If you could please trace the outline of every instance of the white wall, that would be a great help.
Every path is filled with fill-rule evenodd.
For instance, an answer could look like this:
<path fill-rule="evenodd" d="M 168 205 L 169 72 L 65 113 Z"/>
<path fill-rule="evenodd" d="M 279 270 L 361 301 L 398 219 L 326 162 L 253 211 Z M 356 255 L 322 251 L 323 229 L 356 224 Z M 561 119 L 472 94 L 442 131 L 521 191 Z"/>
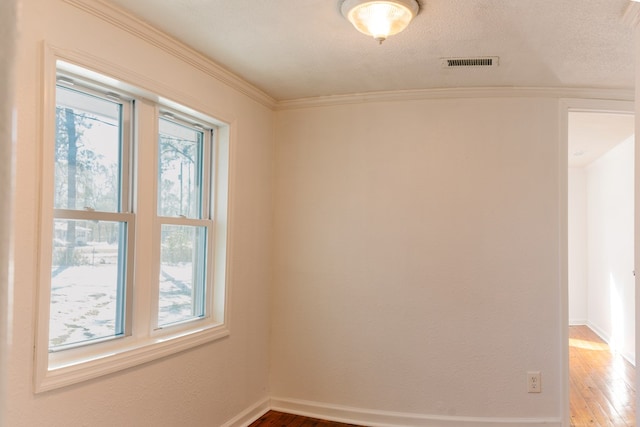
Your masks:
<path fill-rule="evenodd" d="M 569 168 L 568 173 L 568 250 L 569 324 L 584 325 L 588 324 L 587 299 L 587 242 L 587 177 L 585 168 Z"/>
<path fill-rule="evenodd" d="M 640 269 L 640 185 L 635 185 L 634 190 L 634 265 Z M 637 63 L 640 59 L 640 26 L 636 20 L 633 30 L 634 32 L 634 48 L 633 55 Z M 640 182 L 640 149 L 636 149 L 634 143 L 634 164 L 638 166 L 634 168 L 634 182 Z M 640 101 L 640 67 L 636 67 L 635 76 L 635 99 Z M 636 134 L 640 134 L 640 102 L 635 104 L 635 124 Z M 640 326 L 637 318 L 635 324 L 636 337 L 635 335 L 636 349 L 637 354 L 640 347 Z M 640 291 L 635 296 L 636 307 L 640 307 Z M 636 369 L 636 385 L 640 383 L 640 369 Z M 636 393 L 636 408 L 640 408 L 640 393 Z M 639 282 L 640 273 L 636 273 L 634 283 L 636 287 Z M 640 420 L 640 414 L 638 409 L 636 409 L 636 418 Z"/>
<path fill-rule="evenodd" d="M 634 268 L 634 242 L 633 238 L 634 218 L 634 140 L 630 139 L 621 143 L 587 167 L 588 269 L 588 317 L 590 326 L 631 361 L 635 361 L 635 289 L 633 272 Z"/>
<path fill-rule="evenodd" d="M 12 173 L 13 169 L 12 158 L 13 149 L 12 128 L 13 95 L 14 91 L 13 81 L 14 59 L 16 36 L 17 3 L 13 0 L 0 2 L 0 369 L 0 426 L 5 426 L 6 398 L 7 357 L 9 349 L 9 341 L 8 330 L 10 322 L 10 277 L 9 273 L 10 259 L 10 239 L 11 233 L 10 220 L 12 197 Z"/>
<path fill-rule="evenodd" d="M 188 64 L 147 42 L 65 2 L 58 0 L 32 0 L 22 3 L 17 81 L 18 135 L 14 234 L 16 238 L 15 259 L 15 343 L 9 355 L 8 400 L 7 424 L 11 426 L 178 426 L 218 426 L 268 397 L 268 293 L 271 279 L 273 142 L 272 138 L 274 114 L 271 110 Z M 234 119 L 232 176 L 229 283 L 230 289 L 230 337 L 176 355 L 121 372 L 54 391 L 35 395 L 32 386 L 33 362 L 33 344 L 36 292 L 39 167 L 38 161 L 41 142 L 39 112 L 42 105 L 41 76 L 44 43 L 73 52 L 83 52 L 100 60 L 134 72 L 203 106 L 206 113 Z"/>
<path fill-rule="evenodd" d="M 289 408 L 302 399 L 317 409 L 332 404 L 370 411 L 390 411 L 394 413 L 502 418 L 517 417 L 560 419 L 562 404 L 560 274 L 560 186 L 558 101 L 549 99 L 496 98 L 379 102 L 279 111 L 276 126 L 276 193 L 274 286 L 272 294 L 272 397 Z M 541 370 L 543 394 L 527 394 L 525 376 L 528 370 Z"/>

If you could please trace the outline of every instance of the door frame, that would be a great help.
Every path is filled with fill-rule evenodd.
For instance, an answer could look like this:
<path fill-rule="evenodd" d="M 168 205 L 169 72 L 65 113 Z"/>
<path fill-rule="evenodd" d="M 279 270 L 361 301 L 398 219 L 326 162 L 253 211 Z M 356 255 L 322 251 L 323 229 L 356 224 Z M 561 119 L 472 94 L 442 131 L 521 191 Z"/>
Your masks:
<path fill-rule="evenodd" d="M 568 125 L 569 112 L 617 113 L 628 114 L 634 114 L 637 129 L 639 118 L 635 111 L 634 101 L 628 100 L 610 100 L 566 98 L 560 100 L 559 106 L 560 118 L 559 170 L 560 186 L 560 198 L 559 202 L 560 210 L 560 278 L 561 290 L 560 295 L 562 311 L 561 320 L 562 378 L 562 422 L 563 426 L 570 427 L 569 389 L 569 342 L 568 329 L 569 325 L 568 276 Z M 634 257 L 636 266 L 640 257 L 640 185 L 634 185 L 634 215 L 635 219 L 634 236 Z M 640 172 L 637 166 L 640 158 L 640 149 L 638 139 L 635 139 L 635 161 L 634 165 L 635 183 L 639 183 Z M 640 331 L 638 310 L 636 310 L 635 319 L 636 328 L 635 345 L 636 355 L 640 354 Z M 636 419 L 640 419 L 640 391 L 636 395 Z M 635 292 L 636 307 L 640 307 L 640 292 Z M 640 383 L 640 376 L 636 369 L 636 391 Z"/>

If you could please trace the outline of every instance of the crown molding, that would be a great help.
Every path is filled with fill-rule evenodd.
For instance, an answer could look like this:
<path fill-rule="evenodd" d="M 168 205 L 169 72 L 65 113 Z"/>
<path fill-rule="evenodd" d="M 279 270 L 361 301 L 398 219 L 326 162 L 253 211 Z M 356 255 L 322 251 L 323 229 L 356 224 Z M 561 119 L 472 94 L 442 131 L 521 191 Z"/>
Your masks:
<path fill-rule="evenodd" d="M 260 89 L 244 80 L 187 45 L 176 40 L 123 10 L 112 5 L 103 0 L 63 0 L 63 1 L 129 33 L 168 53 L 177 58 L 265 106 L 272 109 L 276 106 L 276 100 Z"/>
<path fill-rule="evenodd" d="M 275 110 L 283 110 L 373 102 L 386 102 L 454 98 L 540 97 L 545 98 L 574 98 L 634 101 L 634 89 L 562 88 L 522 87 L 447 88 L 375 92 L 324 96 L 278 101 L 265 92 L 236 75 L 184 43 L 180 42 L 125 11 L 103 0 L 63 0 L 63 1 L 137 37 L 177 58 L 265 106 Z M 640 25 L 640 3 L 631 0 L 624 14 L 623 21 L 634 27 Z"/>
<path fill-rule="evenodd" d="M 449 88 L 414 90 L 375 92 L 355 94 L 326 96 L 280 101 L 275 104 L 275 110 L 284 110 L 376 102 L 393 102 L 438 99 L 486 98 L 514 98 L 518 97 L 531 98 L 565 98 L 634 101 L 635 94 L 632 88 L 624 89 L 572 88 L 524 87 L 485 87 L 481 88 Z"/>

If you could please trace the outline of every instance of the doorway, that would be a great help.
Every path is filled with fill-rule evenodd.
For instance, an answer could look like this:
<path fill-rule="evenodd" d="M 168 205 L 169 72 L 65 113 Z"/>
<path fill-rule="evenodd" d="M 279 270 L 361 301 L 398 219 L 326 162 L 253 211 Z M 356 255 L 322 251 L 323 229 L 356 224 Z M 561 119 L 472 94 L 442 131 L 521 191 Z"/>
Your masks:
<path fill-rule="evenodd" d="M 634 222 L 634 115 L 625 111 L 569 110 L 567 119 L 568 143 L 567 203 L 568 209 L 568 299 L 570 396 L 571 426 L 583 423 L 597 423 L 600 417 L 616 421 L 614 425 L 635 425 L 635 374 L 629 374 L 635 364 L 636 350 L 635 333 Z"/>

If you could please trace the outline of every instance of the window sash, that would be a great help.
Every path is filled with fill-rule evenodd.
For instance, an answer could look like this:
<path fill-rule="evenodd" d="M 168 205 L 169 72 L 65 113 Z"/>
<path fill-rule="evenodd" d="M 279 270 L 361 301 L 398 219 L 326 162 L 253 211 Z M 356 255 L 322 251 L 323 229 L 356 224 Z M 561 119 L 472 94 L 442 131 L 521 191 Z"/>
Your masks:
<path fill-rule="evenodd" d="M 213 176 L 213 160 L 214 128 L 200 123 L 197 119 L 175 112 L 163 109 L 158 111 L 158 119 L 159 123 L 163 121 L 183 127 L 194 131 L 200 133 L 202 137 L 197 144 L 196 150 L 198 158 L 193 167 L 197 170 L 195 181 L 198 202 L 196 211 L 193 216 L 189 215 L 180 214 L 172 216 L 167 215 L 163 215 L 163 210 L 161 204 L 162 198 L 162 177 L 160 171 L 161 154 L 159 148 L 157 156 L 159 170 L 156 175 L 157 179 L 157 217 L 162 218 L 185 218 L 193 220 L 200 219 L 207 219 L 212 217 L 211 200 L 212 196 L 211 191 L 212 185 L 211 181 Z M 158 145 L 162 144 L 159 130 L 158 141 Z"/>
<path fill-rule="evenodd" d="M 116 134 L 111 136 L 107 143 L 118 145 L 110 148 L 117 150 L 111 164 L 115 163 L 117 182 L 114 189 L 115 202 L 114 211 L 97 211 L 92 207 L 79 208 L 77 203 L 64 209 L 52 207 L 53 220 L 101 222 L 119 224 L 118 228 L 115 282 L 105 290 L 108 295 L 113 284 L 112 295 L 100 304 L 109 304 L 114 291 L 116 300 L 113 314 L 104 319 L 107 323 L 113 322 L 113 333 L 95 338 L 94 333 L 104 333 L 104 329 L 86 320 L 88 314 L 80 317 L 80 325 L 84 324 L 86 339 L 71 339 L 73 329 L 66 327 L 68 342 L 64 341 L 57 345 L 49 340 L 49 352 L 57 352 L 119 338 L 131 334 L 134 255 L 134 215 L 129 212 L 131 190 L 130 170 L 131 164 L 131 117 L 133 110 L 133 102 L 131 98 L 126 99 L 98 85 L 88 84 L 58 73 L 56 79 L 56 121 L 59 108 L 66 107 L 72 115 L 77 111 L 82 114 L 89 113 L 88 120 L 110 119 L 117 123 Z M 101 135 L 95 134 L 86 139 L 84 143 L 99 149 Z M 89 283 L 96 283 L 98 280 L 88 280 L 86 276 L 75 278 L 80 281 L 71 286 L 81 289 Z M 49 313 L 54 304 L 52 292 L 53 278 L 53 271 L 49 277 Z M 80 247 L 76 247 L 78 241 L 70 242 L 73 255 L 80 253 Z M 101 311 L 94 308 L 90 312 L 92 316 L 99 316 L 107 309 L 103 306 Z M 55 152 L 52 159 L 54 171 L 58 168 Z M 55 144 L 57 145 L 58 132 L 62 132 L 56 122 L 56 131 Z M 51 257 L 57 252 L 55 245 L 51 244 Z M 53 317 L 49 315 L 49 330 L 51 332 Z M 80 142 L 82 134 L 76 136 L 75 142 Z M 52 228 L 52 238 L 56 237 Z M 55 189 L 52 189 L 54 197 L 55 202 Z M 77 126 L 74 117 L 74 128 Z"/>
<path fill-rule="evenodd" d="M 83 314 L 84 321 L 78 319 L 74 323 L 85 330 L 85 334 L 91 334 L 84 339 L 72 339 L 70 335 L 78 330 L 66 325 L 63 329 L 66 333 L 58 337 L 65 337 L 63 342 L 56 344 L 51 341 L 51 331 L 53 316 L 49 316 L 49 352 L 56 352 L 122 338 L 131 334 L 131 311 L 132 288 L 131 284 L 132 257 L 128 256 L 133 246 L 133 224 L 127 221 L 99 221 L 94 219 L 90 222 L 103 222 L 118 226 L 117 231 L 117 246 L 115 271 L 99 259 L 106 254 L 99 254 L 98 263 L 93 257 L 89 264 L 80 266 L 72 265 L 64 269 L 61 273 L 72 272 L 74 268 L 80 268 L 86 270 L 84 277 L 79 277 L 80 281 L 73 285 L 81 287 L 80 293 L 95 289 L 95 295 L 87 295 L 94 299 L 101 299 L 100 305 L 103 312 L 94 308 Z M 104 319 L 97 323 L 91 324 L 91 318 L 105 313 L 113 302 L 113 322 L 112 333 L 109 333 L 108 320 Z M 71 311 L 62 300 L 60 306 L 53 302 L 53 294 L 50 300 L 50 309 L 57 307 L 67 311 L 67 316 L 74 315 L 74 310 L 81 308 L 83 304 L 79 301 L 73 304 Z M 97 266 L 102 270 L 99 278 L 90 277 L 87 281 L 87 274 Z M 105 289 L 104 279 L 110 275 L 110 270 L 113 271 L 115 283 L 108 283 Z M 78 289 L 67 293 L 66 298 L 79 298 Z M 77 246 L 72 249 L 80 251 L 85 247 Z M 50 287 L 53 292 L 53 277 L 51 277 Z M 52 245 L 52 254 L 56 253 L 56 247 Z M 85 251 L 85 255 L 91 257 L 91 252 Z M 115 294 L 115 302 L 109 301 Z M 75 312 L 76 317 L 82 311 Z M 75 319 L 68 316 L 66 320 Z M 67 248 L 59 248 L 64 252 Z M 89 288 L 81 289 L 89 284 Z M 54 218 L 58 220 L 67 218 Z M 94 335 L 102 333 L 107 335 Z"/>
<path fill-rule="evenodd" d="M 131 189 L 132 185 L 131 175 L 132 169 L 132 136 L 133 132 L 132 119 L 134 108 L 134 99 L 130 95 L 120 94 L 105 88 L 105 87 L 86 81 L 79 80 L 66 73 L 57 73 L 56 95 L 58 87 L 63 90 L 76 92 L 88 95 L 97 99 L 117 104 L 120 106 L 120 114 L 119 121 L 120 129 L 119 136 L 120 140 L 118 157 L 119 161 L 119 165 L 118 175 L 119 181 L 117 208 L 116 212 L 130 212 L 132 204 L 132 193 Z M 95 209 L 95 207 L 89 206 L 84 208 Z M 64 210 L 80 210 L 68 208 Z"/>
<path fill-rule="evenodd" d="M 157 257 L 159 261 L 157 265 L 157 285 L 154 290 L 153 324 L 156 331 L 174 328 L 192 322 L 212 317 L 213 305 L 209 296 L 213 294 L 213 258 L 212 254 L 213 244 L 213 226 L 211 204 L 211 180 L 214 175 L 213 170 L 213 140 L 214 130 L 210 127 L 204 126 L 192 117 L 164 109 L 158 111 L 158 122 L 172 123 L 195 132 L 201 135 L 197 148 L 198 158 L 195 167 L 198 171 L 196 177 L 198 194 L 196 196 L 199 201 L 197 210 L 192 217 L 184 215 L 170 216 L 162 215 L 161 201 L 163 196 L 162 192 L 161 157 L 160 150 L 162 143 L 159 129 L 157 149 L 158 153 L 157 190 L 156 230 L 157 236 Z M 162 231 L 165 226 L 188 227 L 195 229 L 202 229 L 202 234 L 199 238 L 204 240 L 197 243 L 202 247 L 199 259 L 194 259 L 192 265 L 192 298 L 193 316 L 185 318 L 180 321 L 163 323 L 160 308 L 162 302 L 161 277 L 163 265 L 162 258 Z"/>
<path fill-rule="evenodd" d="M 209 257 L 209 226 L 173 225 L 161 224 L 161 243 L 159 264 L 158 289 L 158 312 L 155 324 L 157 330 L 198 320 L 209 316 L 209 310 L 206 304 L 206 297 L 209 291 L 208 283 Z M 171 232 L 185 233 L 190 234 L 191 247 L 180 247 L 178 253 L 165 252 L 166 246 L 164 236 L 176 236 Z M 178 257 L 180 262 L 165 259 L 171 254 Z M 189 306 L 189 313 L 185 312 L 185 306 Z M 188 255 L 190 259 L 184 260 L 183 255 Z M 173 296 L 173 301 L 168 301 L 172 294 L 177 294 Z M 163 293 L 163 287 L 171 287 Z M 173 282 L 170 286 L 165 282 Z M 166 299 L 163 294 L 169 294 Z"/>

